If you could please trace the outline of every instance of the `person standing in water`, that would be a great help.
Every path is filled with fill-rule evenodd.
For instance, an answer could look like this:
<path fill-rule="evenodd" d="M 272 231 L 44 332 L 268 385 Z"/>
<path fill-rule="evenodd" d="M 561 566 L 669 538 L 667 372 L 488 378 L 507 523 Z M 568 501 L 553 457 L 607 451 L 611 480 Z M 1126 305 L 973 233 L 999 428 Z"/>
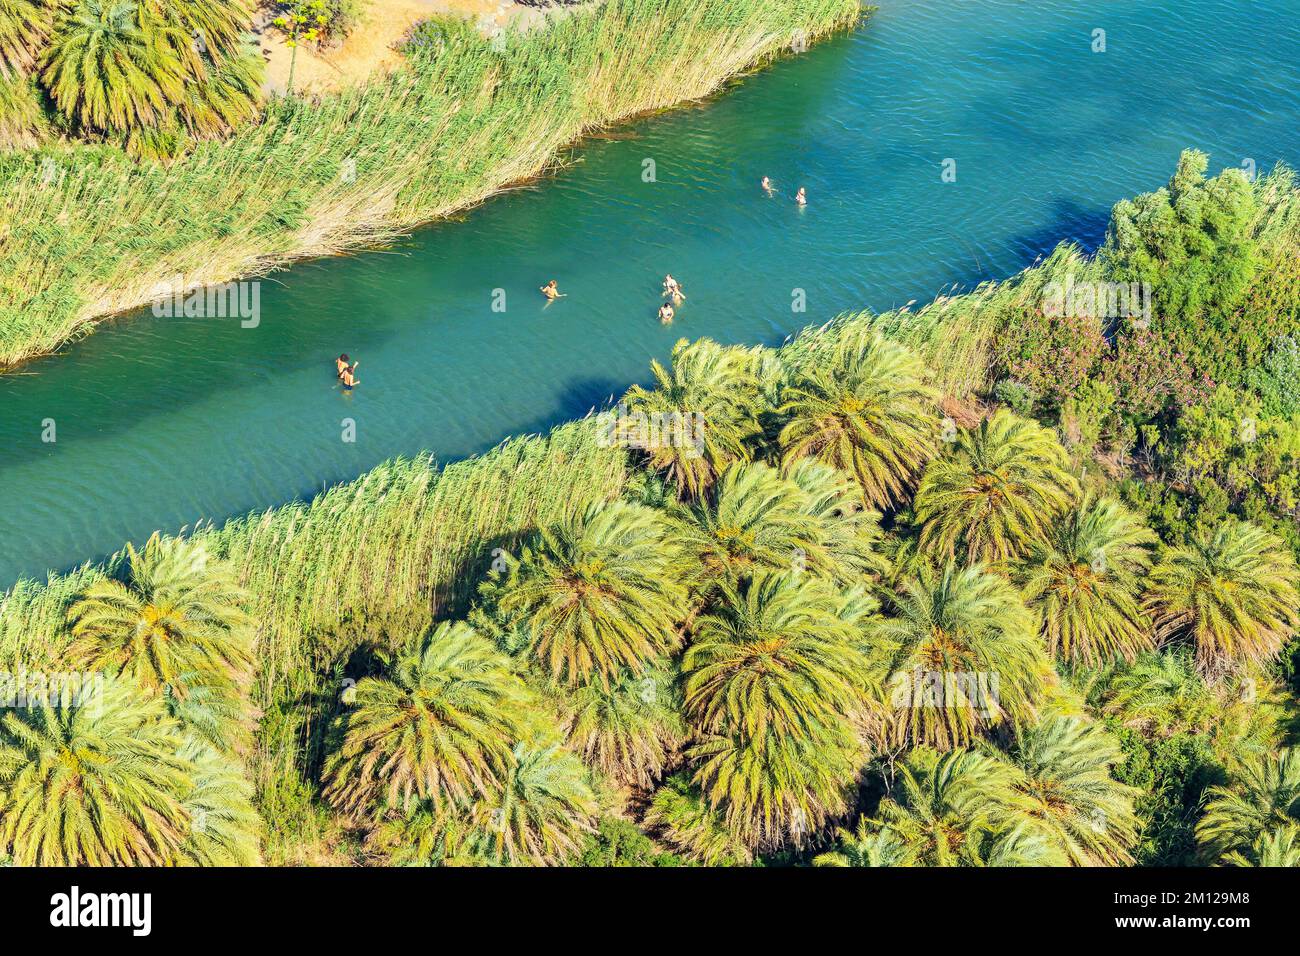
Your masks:
<path fill-rule="evenodd" d="M 766 191 L 768 195 L 772 194 L 774 188 L 772 182 L 768 176 L 764 175 L 761 181 L 761 187 Z"/>
<path fill-rule="evenodd" d="M 676 301 L 681 301 L 685 299 L 685 295 L 676 279 L 669 274 L 665 276 L 663 284 L 664 294 L 670 296 Z"/>
<path fill-rule="evenodd" d="M 350 359 L 346 353 L 342 353 L 336 360 L 336 376 L 341 380 L 346 369 L 348 368 Z"/>
<path fill-rule="evenodd" d="M 670 302 L 664 302 L 659 309 L 659 317 L 662 325 L 672 324 L 675 312 Z"/>
<path fill-rule="evenodd" d="M 551 301 L 563 296 L 564 294 L 558 292 L 557 280 L 553 279 L 539 289 L 547 299 Z"/>
<path fill-rule="evenodd" d="M 355 370 L 359 364 L 359 361 L 350 363 L 351 365 L 346 364 L 347 357 L 346 354 L 341 357 L 341 367 L 339 371 L 339 378 L 343 385 L 344 389 L 349 391 L 359 383 L 355 378 L 354 374 Z"/>
<path fill-rule="evenodd" d="M 800 206 L 806 206 L 807 202 L 806 191 L 804 187 L 800 187 L 797 192 L 795 199 L 796 203 Z"/>

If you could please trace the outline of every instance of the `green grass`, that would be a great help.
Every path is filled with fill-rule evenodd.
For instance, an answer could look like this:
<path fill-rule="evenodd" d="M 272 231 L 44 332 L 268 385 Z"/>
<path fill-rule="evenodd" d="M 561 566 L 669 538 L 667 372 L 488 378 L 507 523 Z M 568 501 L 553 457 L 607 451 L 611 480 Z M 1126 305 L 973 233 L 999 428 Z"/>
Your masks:
<path fill-rule="evenodd" d="M 265 271 L 290 261 L 385 242 L 409 227 L 462 210 L 553 165 L 561 151 L 588 131 L 630 116 L 709 95 L 725 80 L 788 50 L 797 34 L 812 38 L 855 23 L 862 13 L 858 0 L 611 0 L 495 46 L 462 21 L 438 21 L 432 42 L 387 77 L 319 99 L 277 99 L 260 123 L 224 141 L 203 142 L 171 166 L 136 163 L 111 146 L 55 145 L 0 155 L 0 187 L 6 198 L 0 224 L 0 369 L 53 350 L 88 330 L 96 319 L 150 302 L 158 284 L 181 274 L 187 283 L 214 283 Z"/>

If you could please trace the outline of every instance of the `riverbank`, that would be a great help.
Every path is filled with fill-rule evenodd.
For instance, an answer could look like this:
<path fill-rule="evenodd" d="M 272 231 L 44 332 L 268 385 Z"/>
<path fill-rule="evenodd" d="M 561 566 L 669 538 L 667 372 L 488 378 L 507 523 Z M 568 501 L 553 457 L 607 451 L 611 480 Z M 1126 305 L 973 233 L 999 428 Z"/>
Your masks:
<path fill-rule="evenodd" d="M 9 153 L 0 159 L 0 186 L 6 194 L 6 220 L 0 224 L 0 370 L 49 352 L 92 329 L 95 321 L 153 301 L 159 286 L 181 276 L 185 286 L 214 284 L 268 271 L 292 261 L 382 244 L 414 225 L 453 215 L 545 170 L 584 133 L 635 115 L 707 96 L 727 79 L 858 20 L 862 12 L 857 0 L 667 0 L 614 0 L 601 6 L 572 13 L 542 29 L 507 33 L 493 42 L 464 21 L 438 20 L 416 36 L 404 67 L 364 85 L 322 97 L 275 100 L 261 123 L 222 142 L 205 142 L 169 167 L 135 163 L 113 148 L 78 146 Z"/>

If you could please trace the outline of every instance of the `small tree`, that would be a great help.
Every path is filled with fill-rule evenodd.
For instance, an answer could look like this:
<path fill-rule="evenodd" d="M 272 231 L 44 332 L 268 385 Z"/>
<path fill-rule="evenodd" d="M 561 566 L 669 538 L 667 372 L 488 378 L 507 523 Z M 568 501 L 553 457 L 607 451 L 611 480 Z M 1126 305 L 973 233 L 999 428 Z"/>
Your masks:
<path fill-rule="evenodd" d="M 286 44 L 291 50 L 291 63 L 286 88 L 287 93 L 292 94 L 292 87 L 296 64 L 297 49 L 300 41 L 313 42 L 317 40 L 334 15 L 332 9 L 322 0 L 293 0 L 293 2 L 284 2 L 280 4 L 285 12 L 273 20 L 273 24 L 286 34 Z"/>

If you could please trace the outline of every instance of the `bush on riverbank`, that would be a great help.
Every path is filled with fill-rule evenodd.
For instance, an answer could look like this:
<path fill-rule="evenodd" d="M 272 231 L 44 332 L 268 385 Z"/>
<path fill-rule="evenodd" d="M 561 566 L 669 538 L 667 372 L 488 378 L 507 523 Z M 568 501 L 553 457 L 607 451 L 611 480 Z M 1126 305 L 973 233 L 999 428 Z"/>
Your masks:
<path fill-rule="evenodd" d="M 4 222 L 0 222 L 0 368 L 53 350 L 101 317 L 150 302 L 160 284 L 182 275 L 185 285 L 219 283 L 304 257 L 327 255 L 392 239 L 403 229 L 468 208 L 512 183 L 534 176 L 556 161 L 557 152 L 593 127 L 710 94 L 725 80 L 791 48 L 793 39 L 810 39 L 853 23 L 861 14 L 857 0 L 612 0 L 594 9 L 576 11 L 543 29 L 487 40 L 462 21 L 440 20 L 422 30 L 405 68 L 360 87 L 316 99 L 277 99 L 259 123 L 221 142 L 202 142 L 171 166 L 133 162 L 113 146 L 52 146 L 0 154 L 0 188 L 6 197 Z M 18 93 L 0 84 L 0 100 Z"/>

